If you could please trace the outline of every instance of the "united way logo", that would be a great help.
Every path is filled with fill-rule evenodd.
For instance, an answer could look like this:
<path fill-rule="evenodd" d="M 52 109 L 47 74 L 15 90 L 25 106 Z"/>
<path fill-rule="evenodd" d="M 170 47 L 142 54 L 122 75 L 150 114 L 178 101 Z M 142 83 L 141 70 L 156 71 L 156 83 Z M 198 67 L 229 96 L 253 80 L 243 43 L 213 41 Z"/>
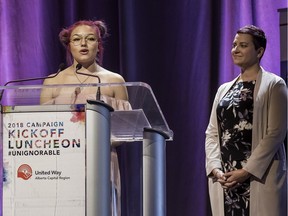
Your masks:
<path fill-rule="evenodd" d="M 25 179 L 23 180 L 28 180 L 32 175 L 32 168 L 27 164 L 22 164 L 18 169 L 17 173 L 17 177 L 20 178 Z"/>

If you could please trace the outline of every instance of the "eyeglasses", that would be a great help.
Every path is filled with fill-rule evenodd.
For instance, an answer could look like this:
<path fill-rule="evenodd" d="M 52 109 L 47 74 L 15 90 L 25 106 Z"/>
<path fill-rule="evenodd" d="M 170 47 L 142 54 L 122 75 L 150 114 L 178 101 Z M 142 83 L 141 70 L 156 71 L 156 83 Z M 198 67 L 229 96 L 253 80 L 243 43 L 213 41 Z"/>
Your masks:
<path fill-rule="evenodd" d="M 82 44 L 83 39 L 86 41 L 84 42 L 90 45 L 94 44 L 95 43 L 99 41 L 97 40 L 96 36 L 92 35 L 89 36 L 89 35 L 85 37 L 80 36 L 76 36 L 72 37 L 73 38 L 69 41 L 75 46 L 78 46 Z"/>

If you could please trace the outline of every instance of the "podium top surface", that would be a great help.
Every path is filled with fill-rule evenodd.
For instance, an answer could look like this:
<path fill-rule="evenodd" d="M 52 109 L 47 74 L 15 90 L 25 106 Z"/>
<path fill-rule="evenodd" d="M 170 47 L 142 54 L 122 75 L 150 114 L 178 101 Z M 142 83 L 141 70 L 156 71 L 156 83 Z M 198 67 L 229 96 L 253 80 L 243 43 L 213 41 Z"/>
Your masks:
<path fill-rule="evenodd" d="M 0 95 L 1 113 L 10 112 L 36 112 L 75 111 L 75 107 L 83 106 L 84 108 L 88 100 L 95 100 L 99 88 L 103 94 L 100 94 L 100 100 L 112 107 L 114 110 L 111 114 L 111 139 L 115 141 L 121 141 L 125 142 L 143 140 L 143 128 L 152 128 L 167 134 L 168 140 L 173 140 L 173 132 L 169 127 L 159 105 L 151 88 L 148 84 L 141 82 L 128 82 L 124 83 L 108 83 L 86 84 L 45 85 L 24 85 L 0 86 Z M 121 100 L 105 95 L 105 89 L 114 88 L 127 88 L 128 100 Z M 51 98 L 51 92 L 53 92 L 53 97 Z"/>

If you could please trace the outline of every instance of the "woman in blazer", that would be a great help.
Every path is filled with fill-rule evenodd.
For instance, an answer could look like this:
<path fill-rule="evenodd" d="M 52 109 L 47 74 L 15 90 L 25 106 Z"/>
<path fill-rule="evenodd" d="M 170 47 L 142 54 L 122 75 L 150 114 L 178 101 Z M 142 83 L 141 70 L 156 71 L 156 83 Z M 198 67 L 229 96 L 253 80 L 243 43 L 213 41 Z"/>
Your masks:
<path fill-rule="evenodd" d="M 208 177 L 209 193 L 213 216 L 233 215 L 254 216 L 282 216 L 287 215 L 287 169 L 284 141 L 287 130 L 287 88 L 283 79 L 272 73 L 265 71 L 260 65 L 260 61 L 265 51 L 267 42 L 265 34 L 261 29 L 255 26 L 249 25 L 238 30 L 235 36 L 231 52 L 234 64 L 240 67 L 241 73 L 233 80 L 220 86 L 215 97 L 208 126 L 206 132 L 206 141 L 205 145 L 206 155 L 206 172 Z"/>

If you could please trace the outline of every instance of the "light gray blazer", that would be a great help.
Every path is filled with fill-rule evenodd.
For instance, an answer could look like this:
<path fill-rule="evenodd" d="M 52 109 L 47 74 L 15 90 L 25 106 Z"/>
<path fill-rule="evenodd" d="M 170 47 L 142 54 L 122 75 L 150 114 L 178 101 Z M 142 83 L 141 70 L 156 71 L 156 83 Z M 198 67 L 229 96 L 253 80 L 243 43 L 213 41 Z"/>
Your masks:
<path fill-rule="evenodd" d="M 287 215 L 287 169 L 285 149 L 283 141 L 287 131 L 287 88 L 284 80 L 280 77 L 261 68 L 258 74 L 254 91 L 253 119 L 252 138 L 252 151 L 247 163 L 243 168 L 254 176 L 251 177 L 250 200 L 250 215 L 257 216 L 280 216 Z M 223 189 L 218 182 L 212 182 L 211 173 L 214 168 L 221 168 L 221 157 L 218 125 L 216 113 L 216 109 L 219 102 L 236 81 L 238 77 L 230 82 L 222 84 L 217 91 L 214 101 L 208 126 L 206 132 L 206 140 L 205 144 L 206 156 L 206 173 L 208 177 L 209 193 L 213 216 L 224 216 Z"/>

